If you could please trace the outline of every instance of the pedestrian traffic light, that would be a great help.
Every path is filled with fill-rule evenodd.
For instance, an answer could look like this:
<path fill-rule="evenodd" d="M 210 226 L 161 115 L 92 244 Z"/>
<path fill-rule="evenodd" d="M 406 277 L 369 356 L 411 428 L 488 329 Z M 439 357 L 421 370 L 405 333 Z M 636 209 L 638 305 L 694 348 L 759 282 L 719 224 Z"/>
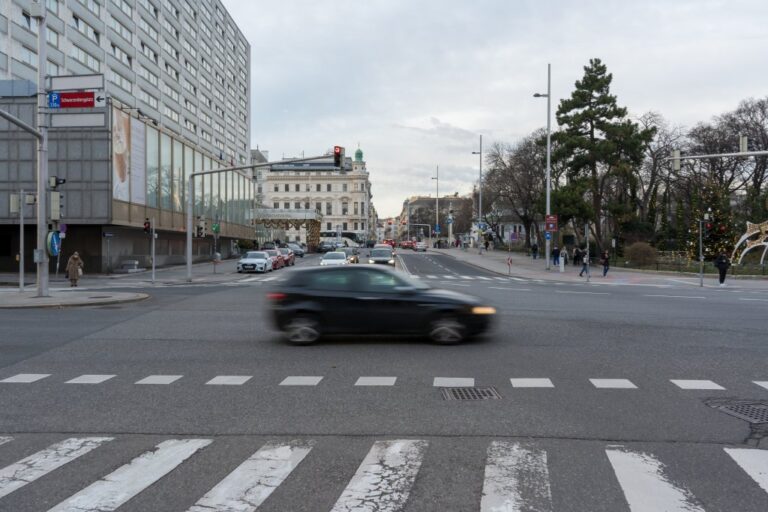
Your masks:
<path fill-rule="evenodd" d="M 204 238 L 206 235 L 206 221 L 203 217 L 198 217 L 198 222 L 197 227 L 196 234 L 198 238 Z"/>
<path fill-rule="evenodd" d="M 49 179 L 49 187 L 54 190 L 56 190 L 58 186 L 63 184 L 66 183 L 66 179 L 60 178 L 56 176 L 50 176 Z"/>
<path fill-rule="evenodd" d="M 151 226 L 150 222 L 148 218 L 146 218 L 144 223 L 143 225 L 143 229 L 146 234 L 150 234 L 151 230 Z"/>
<path fill-rule="evenodd" d="M 337 167 L 341 167 L 344 157 L 344 148 L 340 146 L 334 146 L 334 152 L 333 150 L 334 158 L 334 166 Z"/>
<path fill-rule="evenodd" d="M 203 227 L 199 225 L 196 228 L 196 237 L 201 238 L 204 236 L 203 231 Z"/>

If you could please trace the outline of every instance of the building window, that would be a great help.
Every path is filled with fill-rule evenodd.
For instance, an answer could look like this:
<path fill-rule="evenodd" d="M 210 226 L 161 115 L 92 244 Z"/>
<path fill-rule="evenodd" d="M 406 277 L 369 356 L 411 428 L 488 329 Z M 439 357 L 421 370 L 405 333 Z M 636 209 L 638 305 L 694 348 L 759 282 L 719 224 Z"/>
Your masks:
<path fill-rule="evenodd" d="M 327 192 L 331 192 L 332 190 L 332 184 L 327 184 L 326 186 L 326 190 Z"/>
<path fill-rule="evenodd" d="M 319 184 L 316 184 L 316 190 L 317 192 L 321 192 L 321 184 L 317 183 Z"/>
<path fill-rule="evenodd" d="M 310 208 L 310 204 L 307 200 L 304 205 L 304 209 L 309 210 Z"/>
<path fill-rule="evenodd" d="M 101 64 L 99 60 L 84 50 L 78 47 L 73 45 L 70 52 L 70 57 L 72 58 L 94 71 L 99 72 Z"/>
<path fill-rule="evenodd" d="M 164 115 L 172 120 L 177 123 L 179 122 L 179 116 L 178 112 L 177 112 L 168 106 L 166 104 L 164 107 Z"/>
<path fill-rule="evenodd" d="M 326 215 L 332 215 L 332 203 L 328 202 L 326 204 Z"/>
<path fill-rule="evenodd" d="M 332 225 L 329 221 L 327 224 L 327 230 L 330 231 L 332 230 Z"/>
<path fill-rule="evenodd" d="M 288 202 L 284 202 L 284 209 L 290 209 L 290 203 Z"/>
<path fill-rule="evenodd" d="M 80 4 L 84 6 L 90 11 L 98 17 L 100 13 L 100 7 L 99 3 L 94 0 L 78 0 Z"/>
<path fill-rule="evenodd" d="M 358 210 L 359 210 L 358 206 L 359 204 L 358 202 L 354 202 L 353 205 L 354 211 L 354 215 L 358 215 Z"/>
<path fill-rule="evenodd" d="M 58 15 L 59 11 L 59 5 L 58 0 L 46 0 L 46 5 L 48 10 L 57 15 Z"/>
<path fill-rule="evenodd" d="M 275 209 L 279 209 L 279 202 L 273 202 L 273 208 Z"/>
<path fill-rule="evenodd" d="M 46 39 L 49 45 L 58 48 L 59 44 L 59 33 L 49 28 L 46 32 Z"/>
<path fill-rule="evenodd" d="M 315 206 L 315 209 L 319 214 L 322 210 L 322 203 L 318 202 L 317 202 Z"/>
<path fill-rule="evenodd" d="M 132 16 L 132 7 L 125 1 L 127 0 L 112 0 L 114 4 L 118 6 L 123 13 L 127 16 L 130 17 Z"/>
<path fill-rule="evenodd" d="M 354 230 L 357 231 L 358 229 L 358 222 L 355 222 L 354 225 Z"/>
<path fill-rule="evenodd" d="M 145 103 L 154 109 L 158 109 L 158 102 L 157 98 L 142 89 L 138 89 L 137 98 Z"/>
<path fill-rule="evenodd" d="M 177 91 L 169 86 L 167 83 L 163 82 L 161 85 L 161 89 L 164 94 L 169 97 L 175 102 L 178 103 L 179 101 L 179 95 Z"/>
<path fill-rule="evenodd" d="M 342 215 L 347 215 L 348 213 L 348 202 L 343 202 L 342 205 Z"/>
<path fill-rule="evenodd" d="M 297 209 L 301 209 L 301 203 L 297 201 L 297 202 L 294 203 L 294 208 Z"/>
<path fill-rule="evenodd" d="M 274 184 L 274 192 L 279 192 L 279 186 L 278 184 Z"/>
<path fill-rule="evenodd" d="M 93 27 L 76 16 L 73 16 L 73 25 L 76 29 L 78 31 L 89 39 L 99 45 L 100 34 Z"/>
<path fill-rule="evenodd" d="M 295 184 L 295 192 L 300 192 L 300 184 Z"/>
<path fill-rule="evenodd" d="M 157 64 L 158 60 L 158 54 L 152 49 L 149 46 L 145 45 L 142 41 L 141 46 L 141 50 L 144 55 L 153 62 Z"/>
<path fill-rule="evenodd" d="M 109 81 L 113 83 L 129 93 L 132 92 L 132 83 L 127 79 L 113 70 L 109 70 Z"/>
<path fill-rule="evenodd" d="M 343 192 L 347 192 L 348 190 L 348 186 L 345 182 L 343 185 L 342 183 L 342 190 Z"/>
<path fill-rule="evenodd" d="M 139 17 L 139 21 L 138 24 L 139 28 L 152 38 L 156 42 L 158 39 L 158 34 L 156 30 L 151 26 L 149 24 L 143 17 Z"/>
<path fill-rule="evenodd" d="M 342 225 L 342 229 L 343 231 L 347 231 L 348 227 L 347 221 L 346 223 L 345 221 Z"/>
<path fill-rule="evenodd" d="M 110 19 L 109 24 L 110 28 L 112 29 L 119 35 L 128 42 L 132 42 L 132 32 L 115 18 L 110 15 Z"/>
<path fill-rule="evenodd" d="M 130 68 L 132 65 L 132 60 L 130 56 L 124 51 L 120 48 L 114 44 L 112 44 L 111 47 L 113 55 L 116 59 Z"/>
<path fill-rule="evenodd" d="M 158 85 L 158 76 L 143 66 L 139 66 L 137 74 L 146 80 L 153 85 L 156 86 Z"/>
<path fill-rule="evenodd" d="M 172 57 L 174 61 L 178 61 L 179 59 L 179 54 L 178 50 L 170 44 L 170 42 L 166 39 L 164 39 L 162 46 L 165 51 Z"/>
<path fill-rule="evenodd" d="M 157 19 L 158 15 L 158 9 L 148 0 L 138 0 L 138 4 L 142 6 L 156 19 Z"/>
<path fill-rule="evenodd" d="M 284 188 L 285 192 L 289 192 L 290 186 L 287 182 L 285 185 L 284 183 Z"/>
<path fill-rule="evenodd" d="M 196 124 L 194 123 L 190 120 L 185 118 L 185 127 L 190 131 L 194 133 L 196 132 Z"/>

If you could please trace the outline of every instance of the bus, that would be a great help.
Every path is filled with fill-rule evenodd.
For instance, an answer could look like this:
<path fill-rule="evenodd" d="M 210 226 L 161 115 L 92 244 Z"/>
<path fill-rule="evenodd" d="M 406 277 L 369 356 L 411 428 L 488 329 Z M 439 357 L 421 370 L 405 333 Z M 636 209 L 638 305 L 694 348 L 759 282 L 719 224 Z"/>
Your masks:
<path fill-rule="evenodd" d="M 340 243 L 347 247 L 361 247 L 365 246 L 365 239 L 363 234 L 349 231 L 322 231 L 320 234 L 320 242 Z"/>

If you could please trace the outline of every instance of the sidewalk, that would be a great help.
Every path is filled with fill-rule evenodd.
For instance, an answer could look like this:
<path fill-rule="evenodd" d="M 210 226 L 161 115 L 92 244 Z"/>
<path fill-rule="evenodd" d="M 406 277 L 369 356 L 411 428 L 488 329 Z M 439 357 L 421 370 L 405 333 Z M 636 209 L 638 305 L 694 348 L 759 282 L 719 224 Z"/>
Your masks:
<path fill-rule="evenodd" d="M 19 292 L 17 288 L 0 291 L 0 309 L 42 308 L 47 307 L 61 308 L 66 307 L 104 305 L 139 301 L 149 298 L 148 294 L 142 293 L 90 291 L 73 289 L 69 290 L 49 290 L 49 297 L 36 297 L 37 293 L 34 289 L 25 288 L 25 292 Z"/>
<path fill-rule="evenodd" d="M 586 275 L 579 277 L 581 265 L 575 266 L 570 263 L 564 267 L 564 272 L 560 273 L 560 267 L 553 266 L 547 271 L 545 259 L 534 259 L 519 252 L 491 251 L 479 253 L 478 248 L 463 250 L 459 248 L 439 249 L 429 248 L 428 253 L 446 254 L 466 263 L 498 274 L 545 281 L 576 283 L 583 283 L 587 281 Z M 699 286 L 699 276 L 694 274 L 649 271 L 611 267 L 606 277 L 602 277 L 602 266 L 593 263 L 590 268 L 591 273 L 590 284 L 597 284 L 664 286 L 681 285 Z M 758 277 L 739 276 L 735 278 L 729 275 L 725 283 L 744 288 L 768 290 L 768 280 Z M 704 279 L 705 287 L 718 287 L 717 275 L 705 274 Z M 511 265 L 506 264 L 509 257 L 511 257 Z"/>

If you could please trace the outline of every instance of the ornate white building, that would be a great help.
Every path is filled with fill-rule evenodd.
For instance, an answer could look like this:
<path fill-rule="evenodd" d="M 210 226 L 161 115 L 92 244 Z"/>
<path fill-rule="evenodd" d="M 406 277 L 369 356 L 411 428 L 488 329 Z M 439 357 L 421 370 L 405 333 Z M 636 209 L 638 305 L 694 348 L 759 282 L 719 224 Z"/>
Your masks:
<path fill-rule="evenodd" d="M 362 150 L 356 149 L 354 160 L 346 157 L 341 169 L 335 168 L 332 155 L 312 162 L 273 164 L 268 168 L 256 171 L 257 181 L 263 200 L 263 206 L 286 210 L 316 210 L 322 214 L 321 232 L 333 232 L 354 233 L 360 243 L 376 238 L 376 212 L 372 202 L 371 185 Z M 288 240 L 306 242 L 306 230 L 293 228 L 285 232 Z"/>

